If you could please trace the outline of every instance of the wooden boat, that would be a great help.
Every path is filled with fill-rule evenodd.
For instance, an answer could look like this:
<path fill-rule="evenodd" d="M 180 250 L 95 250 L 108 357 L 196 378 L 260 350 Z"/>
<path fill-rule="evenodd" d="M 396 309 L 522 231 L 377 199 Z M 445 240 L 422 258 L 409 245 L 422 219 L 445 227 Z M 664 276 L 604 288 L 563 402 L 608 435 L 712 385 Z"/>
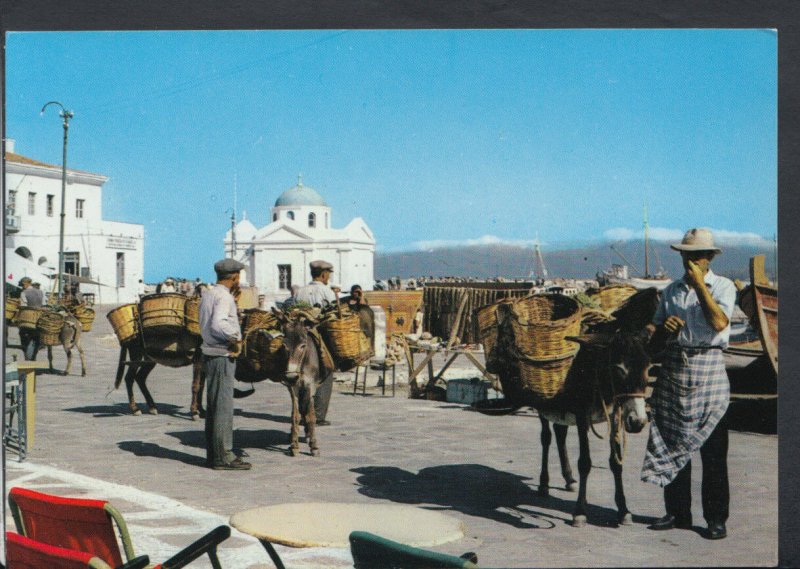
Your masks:
<path fill-rule="evenodd" d="M 751 258 L 750 265 L 750 272 L 751 284 L 740 292 L 740 305 L 750 319 L 752 326 L 758 330 L 762 347 L 768 356 L 776 375 L 778 371 L 778 293 L 777 286 L 772 284 L 767 278 L 764 268 L 765 255 L 758 255 Z"/>

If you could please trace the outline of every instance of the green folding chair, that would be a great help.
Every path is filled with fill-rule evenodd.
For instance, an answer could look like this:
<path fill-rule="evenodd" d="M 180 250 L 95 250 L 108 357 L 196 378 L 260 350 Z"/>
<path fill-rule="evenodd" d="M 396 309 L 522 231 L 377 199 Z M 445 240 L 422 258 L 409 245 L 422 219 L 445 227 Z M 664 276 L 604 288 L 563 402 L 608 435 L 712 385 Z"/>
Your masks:
<path fill-rule="evenodd" d="M 477 556 L 473 552 L 466 553 L 459 557 L 418 548 L 399 543 L 368 532 L 354 531 L 349 535 L 350 547 L 355 569 L 441 569 L 448 568 L 477 569 Z"/>

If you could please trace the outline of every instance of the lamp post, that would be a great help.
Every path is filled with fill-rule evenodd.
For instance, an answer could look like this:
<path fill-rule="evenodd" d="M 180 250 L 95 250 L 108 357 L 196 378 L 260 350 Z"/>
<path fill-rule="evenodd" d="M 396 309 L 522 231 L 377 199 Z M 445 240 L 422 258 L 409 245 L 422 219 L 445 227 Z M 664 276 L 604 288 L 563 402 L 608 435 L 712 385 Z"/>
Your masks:
<path fill-rule="evenodd" d="M 63 145 L 62 168 L 62 183 L 61 202 L 60 223 L 59 246 L 59 258 L 57 299 L 60 303 L 63 291 L 64 257 L 65 214 L 65 195 L 66 183 L 67 161 L 67 154 L 69 119 L 73 117 L 74 113 L 67 110 L 59 101 L 50 101 L 43 106 L 39 115 L 43 115 L 46 108 L 51 105 L 58 105 L 61 109 L 59 114 L 63 119 Z"/>

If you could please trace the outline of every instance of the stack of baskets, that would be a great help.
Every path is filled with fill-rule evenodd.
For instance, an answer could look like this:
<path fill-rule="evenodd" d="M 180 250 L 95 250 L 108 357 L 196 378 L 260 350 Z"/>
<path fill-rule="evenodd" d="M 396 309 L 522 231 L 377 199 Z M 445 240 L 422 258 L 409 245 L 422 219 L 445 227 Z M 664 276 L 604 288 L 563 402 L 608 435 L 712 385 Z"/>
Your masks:
<path fill-rule="evenodd" d="M 5 297 L 5 320 L 12 321 L 15 317 L 20 305 L 20 298 Z"/>
<path fill-rule="evenodd" d="M 87 332 L 91 331 L 92 325 L 95 318 L 95 311 L 84 304 L 79 304 L 71 311 L 81 324 L 82 331 Z"/>
<path fill-rule="evenodd" d="M 372 355 L 372 347 L 370 338 L 361 331 L 360 319 L 358 315 L 347 310 L 338 317 L 332 317 L 324 321 L 318 326 L 324 341 L 330 352 L 338 371 L 348 371 L 368 360 Z"/>
<path fill-rule="evenodd" d="M 56 311 L 48 310 L 42 312 L 37 322 L 37 329 L 40 334 L 40 341 L 42 345 L 49 346 L 59 345 L 60 341 L 60 335 L 64 322 L 64 314 Z"/>
<path fill-rule="evenodd" d="M 258 309 L 244 310 L 242 325 L 243 335 L 243 346 L 237 362 L 236 377 L 239 381 L 253 382 L 271 378 L 277 378 L 285 371 L 287 358 L 279 321 L 271 312 Z"/>
<path fill-rule="evenodd" d="M 576 343 L 566 339 L 567 336 L 578 336 L 581 331 L 581 307 L 576 301 L 566 296 L 558 295 L 532 295 L 514 302 L 511 322 L 518 359 L 519 371 L 523 389 L 542 399 L 551 399 L 562 392 L 568 372 L 579 347 Z"/>

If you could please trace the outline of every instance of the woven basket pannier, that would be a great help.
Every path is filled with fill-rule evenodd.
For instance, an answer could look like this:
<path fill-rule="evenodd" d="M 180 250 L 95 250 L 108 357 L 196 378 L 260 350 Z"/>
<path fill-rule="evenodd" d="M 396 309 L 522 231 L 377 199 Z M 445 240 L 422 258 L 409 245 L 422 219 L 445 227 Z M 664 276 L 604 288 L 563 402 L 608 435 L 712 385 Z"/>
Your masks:
<path fill-rule="evenodd" d="M 346 371 L 342 368 L 351 369 L 371 356 L 371 344 L 369 338 L 362 332 L 358 315 L 344 313 L 341 318 L 327 320 L 321 323 L 319 327 L 320 332 L 331 354 L 338 369 Z"/>
<path fill-rule="evenodd" d="M 512 310 L 514 316 L 511 321 L 516 349 L 521 356 L 534 361 L 550 361 L 576 354 L 578 347 L 576 343 L 566 340 L 566 336 L 578 336 L 581 331 L 581 307 L 575 300 L 563 295 L 532 295 L 514 302 Z"/>
<path fill-rule="evenodd" d="M 200 336 L 201 332 L 199 318 L 200 296 L 195 296 L 187 299 L 185 305 L 185 312 L 184 316 L 185 320 L 185 326 L 188 332 L 193 335 Z"/>
<path fill-rule="evenodd" d="M 5 297 L 5 319 L 10 321 L 13 320 L 17 313 L 20 306 L 20 298 Z"/>
<path fill-rule="evenodd" d="M 184 327 L 186 296 L 178 293 L 164 293 L 144 296 L 141 301 L 139 309 L 142 331 L 144 332 L 163 333 L 167 334 L 179 331 Z"/>
<path fill-rule="evenodd" d="M 35 330 L 37 326 L 37 323 L 41 315 L 45 312 L 45 308 L 24 306 L 20 306 L 16 314 L 14 321 L 20 329 L 28 329 Z"/>
<path fill-rule="evenodd" d="M 563 392 L 567 376 L 575 356 L 568 356 L 561 359 L 549 361 L 535 361 L 521 358 L 518 362 L 521 383 L 523 391 L 531 393 L 538 398 L 544 400 L 551 399 Z"/>
<path fill-rule="evenodd" d="M 49 310 L 42 313 L 37 322 L 37 329 L 40 334 L 40 341 L 42 345 L 49 346 L 54 346 L 60 344 L 60 335 L 64 322 L 64 315 L 58 312 Z"/>
<path fill-rule="evenodd" d="M 137 304 L 131 303 L 119 307 L 111 311 L 107 314 L 107 318 L 111 324 L 114 331 L 121 345 L 136 340 L 139 335 L 138 308 Z"/>
<path fill-rule="evenodd" d="M 92 325 L 96 315 L 94 310 L 84 305 L 78 305 L 72 311 L 74 315 L 79 321 L 83 332 L 87 332 L 91 331 Z"/>
<path fill-rule="evenodd" d="M 475 320 L 477 324 L 477 336 L 480 342 L 483 344 L 484 354 L 488 357 L 497 340 L 498 331 L 497 326 L 497 310 L 500 305 L 506 303 L 513 303 L 514 301 L 510 299 L 502 299 L 501 301 L 476 309 L 475 314 Z"/>
<path fill-rule="evenodd" d="M 618 308 L 629 298 L 638 291 L 631 285 L 618 284 L 605 286 L 593 291 L 588 294 L 589 297 L 597 301 L 600 305 L 601 309 L 609 313 L 613 312 Z"/>

